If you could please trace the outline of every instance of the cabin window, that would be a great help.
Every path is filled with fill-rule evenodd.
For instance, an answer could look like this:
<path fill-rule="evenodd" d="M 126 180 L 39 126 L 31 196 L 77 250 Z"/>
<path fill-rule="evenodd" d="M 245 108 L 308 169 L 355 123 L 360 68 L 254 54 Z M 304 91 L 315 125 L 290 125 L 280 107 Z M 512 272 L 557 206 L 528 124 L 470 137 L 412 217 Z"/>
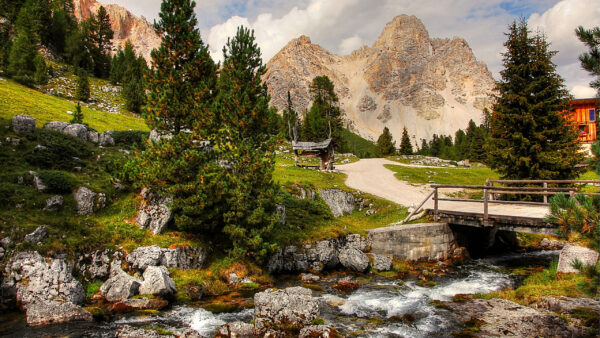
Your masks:
<path fill-rule="evenodd" d="M 593 122 L 593 121 L 597 120 L 595 118 L 595 109 L 589 109 L 589 120 Z"/>
<path fill-rule="evenodd" d="M 579 133 L 582 134 L 587 134 L 586 128 L 587 129 L 585 125 L 580 125 L 579 128 Z"/>

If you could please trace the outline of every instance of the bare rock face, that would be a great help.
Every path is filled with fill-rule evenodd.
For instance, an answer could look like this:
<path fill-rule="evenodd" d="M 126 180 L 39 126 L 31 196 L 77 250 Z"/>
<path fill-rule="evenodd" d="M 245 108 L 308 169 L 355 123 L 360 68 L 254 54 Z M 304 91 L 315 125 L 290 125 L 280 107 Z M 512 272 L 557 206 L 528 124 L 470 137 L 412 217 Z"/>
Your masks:
<path fill-rule="evenodd" d="M 125 300 L 138 294 L 139 289 L 142 281 L 134 277 L 129 275 L 121 269 L 114 264 L 111 273 L 111 277 L 101 286 L 100 291 L 102 295 L 110 302 L 116 302 Z"/>
<path fill-rule="evenodd" d="M 96 193 L 92 191 L 86 187 L 79 187 L 74 193 L 74 198 L 76 202 L 76 209 L 79 215 L 87 216 L 93 213 L 94 209 L 94 201 L 96 197 Z"/>
<path fill-rule="evenodd" d="M 494 299 L 488 300 L 477 299 L 462 303 L 445 303 L 453 315 L 459 320 L 464 322 L 476 320 L 484 321 L 474 337 L 492 337 L 503 336 L 526 337 L 572 337 L 574 336 L 565 320 L 553 314 L 528 307 L 503 299 Z"/>
<path fill-rule="evenodd" d="M 31 133 L 35 130 L 36 126 L 36 121 L 33 117 L 25 115 L 17 115 L 12 117 L 12 125 L 13 131 L 17 134 L 26 134 Z"/>
<path fill-rule="evenodd" d="M 251 338 L 257 336 L 255 332 L 254 327 L 252 324 L 242 322 L 234 322 L 226 324 L 221 327 L 218 332 L 218 337 L 230 337 L 247 338 Z"/>
<path fill-rule="evenodd" d="M 166 227 L 173 217 L 172 211 L 168 205 L 174 200 L 170 197 L 159 196 L 150 192 L 148 189 L 143 189 L 141 193 L 143 200 L 138 212 L 136 219 L 136 223 L 142 228 L 148 228 L 155 234 L 160 234 Z"/>
<path fill-rule="evenodd" d="M 166 267 L 162 266 L 149 266 L 145 271 L 143 275 L 144 280 L 139 289 L 140 294 L 148 294 L 165 297 L 169 297 L 176 293 L 177 289 L 175 284 L 169 275 L 169 272 Z"/>
<path fill-rule="evenodd" d="M 62 323 L 77 321 L 92 321 L 92 315 L 81 307 L 69 302 L 45 301 L 41 301 L 30 305 L 27 309 L 26 314 L 26 320 L 28 325 L 35 326 L 39 326 Z"/>
<path fill-rule="evenodd" d="M 159 37 L 155 32 L 151 24 L 143 17 L 139 18 L 134 15 L 123 7 L 113 4 L 102 4 L 95 0 L 73 0 L 75 18 L 79 21 L 85 20 L 89 18 L 91 14 L 96 14 L 100 6 L 104 6 L 110 18 L 111 27 L 114 32 L 114 36 L 112 41 L 113 47 L 113 52 L 117 51 L 119 47 L 123 47 L 128 39 L 131 42 L 137 55 L 140 54 L 148 61 L 150 60 L 150 54 L 153 49 L 159 47 L 161 41 Z"/>
<path fill-rule="evenodd" d="M 318 300 L 312 297 L 312 291 L 308 289 L 300 287 L 285 288 L 287 289 L 277 290 L 271 289 L 255 294 L 254 298 L 255 310 L 254 308 L 255 329 L 262 330 L 277 324 L 282 324 L 294 326 L 298 328 L 309 326 L 312 321 L 318 317 L 319 313 L 319 305 Z"/>
<path fill-rule="evenodd" d="M 448 39 L 432 39 L 422 22 L 414 16 L 400 15 L 387 24 L 377 41 L 370 47 L 364 46 L 346 56 L 336 55 L 313 43 L 305 36 L 292 40 L 267 63 L 267 72 L 263 77 L 271 97 L 271 104 L 282 110 L 287 107 L 287 92 L 290 91 L 295 110 L 302 112 L 310 106 L 309 85 L 315 76 L 326 75 L 332 80 L 350 128 L 367 138 L 376 139 L 386 125 L 399 142 L 404 125 L 417 139 L 424 138 L 429 139 L 434 134 L 454 134 L 457 129 L 466 127 L 470 119 L 480 121 L 482 109 L 491 107 L 494 81 L 485 64 L 477 61 L 466 41 L 460 38 Z"/>
<path fill-rule="evenodd" d="M 591 249 L 575 245 L 566 244 L 562 250 L 560 254 L 558 263 L 557 272 L 562 273 L 577 273 L 580 272 L 571 265 L 577 260 L 585 266 L 590 265 L 594 265 L 598 262 L 599 256 L 598 252 Z"/>
<path fill-rule="evenodd" d="M 320 189 L 319 194 L 325 202 L 329 207 L 335 217 L 340 217 L 346 214 L 350 214 L 353 212 L 355 204 L 354 201 L 354 196 L 350 193 L 337 189 Z"/>

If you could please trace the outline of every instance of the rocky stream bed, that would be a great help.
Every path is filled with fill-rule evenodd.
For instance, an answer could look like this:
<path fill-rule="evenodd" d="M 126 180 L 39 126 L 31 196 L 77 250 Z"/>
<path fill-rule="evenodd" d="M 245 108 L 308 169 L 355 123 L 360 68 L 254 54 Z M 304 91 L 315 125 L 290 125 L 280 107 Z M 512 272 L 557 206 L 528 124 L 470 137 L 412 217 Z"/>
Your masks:
<path fill-rule="evenodd" d="M 479 310 L 482 317 L 491 315 L 490 308 L 508 306 L 501 301 L 497 304 L 482 300 L 473 301 L 469 308 L 451 302 L 456 294 L 484 293 L 517 286 L 523 278 L 509 273 L 516 267 L 547 267 L 551 260 L 558 258 L 559 251 L 541 251 L 527 253 L 505 255 L 469 260 L 457 266 L 443 276 L 433 278 L 429 286 L 410 279 L 401 280 L 360 274 L 348 276 L 343 272 L 327 274 L 309 284 L 300 280 L 297 275 L 278 278 L 276 283 L 277 289 L 267 291 L 253 297 L 248 293 L 247 300 L 254 301 L 255 307 L 232 313 L 212 313 L 200 307 L 185 305 L 175 305 L 168 309 L 154 313 L 118 315 L 107 322 L 81 322 L 49 326 L 38 328 L 27 326 L 24 314 L 12 313 L 3 315 L 0 321 L 0 336 L 15 337 L 62 336 L 77 337 L 114 337 L 117 331 L 125 325 L 140 328 L 160 327 L 164 332 L 178 335 L 190 328 L 202 336 L 213 337 L 224 324 L 237 322 L 256 323 L 269 316 L 263 311 L 273 311 L 284 298 L 289 297 L 290 308 L 295 306 L 305 313 L 300 317 L 314 324 L 324 323 L 344 336 L 375 337 L 451 337 L 453 333 L 464 328 L 465 313 Z M 570 334 L 564 323 L 553 322 L 557 316 L 552 316 L 550 322 L 543 317 L 539 322 L 557 326 L 546 328 L 561 336 Z M 339 292 L 333 285 L 339 285 L 341 281 L 359 282 L 359 287 L 346 293 Z M 293 287 L 308 285 L 312 290 L 302 288 L 300 298 L 294 300 L 292 290 L 301 290 Z M 530 315 L 537 310 L 527 307 L 516 308 L 510 310 Z M 537 325 L 535 319 L 529 325 Z"/>

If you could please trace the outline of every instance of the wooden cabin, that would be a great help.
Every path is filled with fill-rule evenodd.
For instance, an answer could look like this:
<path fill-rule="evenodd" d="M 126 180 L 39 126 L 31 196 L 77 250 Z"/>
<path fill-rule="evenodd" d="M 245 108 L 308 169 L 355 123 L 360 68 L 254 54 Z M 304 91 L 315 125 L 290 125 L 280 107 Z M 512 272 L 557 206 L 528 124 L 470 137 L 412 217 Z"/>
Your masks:
<path fill-rule="evenodd" d="M 599 104 L 599 98 L 591 98 L 589 99 L 575 99 L 571 101 L 571 109 L 568 115 L 568 119 L 577 129 L 579 137 L 579 141 L 583 144 L 590 144 L 596 141 L 597 139 L 596 119 L 598 118 L 597 113 L 597 108 Z"/>
<path fill-rule="evenodd" d="M 299 160 L 299 156 L 308 156 L 312 157 L 316 156 L 320 157 L 320 170 L 326 170 L 324 169 L 330 170 L 334 169 L 333 165 L 334 161 L 334 149 L 332 140 L 333 139 L 329 138 L 320 142 L 304 142 L 292 141 L 292 148 L 294 152 L 295 156 L 295 165 L 300 167 Z"/>

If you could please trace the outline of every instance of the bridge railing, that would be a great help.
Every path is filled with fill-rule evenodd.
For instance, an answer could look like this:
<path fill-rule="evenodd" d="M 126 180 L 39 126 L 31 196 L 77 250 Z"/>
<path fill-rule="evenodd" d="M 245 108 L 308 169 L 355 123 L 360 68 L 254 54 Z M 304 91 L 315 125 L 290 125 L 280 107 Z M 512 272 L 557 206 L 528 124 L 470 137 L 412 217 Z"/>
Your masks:
<path fill-rule="evenodd" d="M 409 219 L 416 211 L 422 207 L 429 198 L 433 198 L 434 204 L 434 220 L 439 222 L 439 201 L 468 202 L 483 203 L 483 224 L 487 226 L 489 219 L 489 204 L 517 204 L 540 205 L 548 205 L 548 196 L 560 193 L 568 193 L 571 197 L 578 193 L 590 196 L 600 196 L 600 193 L 593 193 L 579 192 L 577 185 L 588 184 L 600 184 L 600 180 L 487 180 L 485 185 L 462 185 L 440 184 L 432 184 L 433 192 L 423 201 L 419 207 L 415 209 L 407 219 Z M 441 198 L 439 195 L 439 189 L 458 189 L 483 190 L 483 197 L 481 200 L 477 199 L 455 198 Z M 525 201 L 505 201 L 495 199 L 495 195 L 501 194 L 538 195 L 543 195 L 543 202 Z M 542 184 L 542 187 L 520 186 L 494 186 L 494 183 L 511 184 Z M 548 184 L 570 184 L 570 187 L 549 187 Z"/>

